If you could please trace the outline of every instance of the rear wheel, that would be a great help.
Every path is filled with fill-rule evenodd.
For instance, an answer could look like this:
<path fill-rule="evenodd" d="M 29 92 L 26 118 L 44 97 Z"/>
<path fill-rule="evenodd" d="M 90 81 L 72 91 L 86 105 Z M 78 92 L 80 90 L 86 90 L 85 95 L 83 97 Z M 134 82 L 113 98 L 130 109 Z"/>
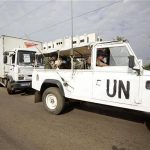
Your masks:
<path fill-rule="evenodd" d="M 60 92 L 60 90 L 58 88 L 54 87 L 49 87 L 51 88 L 47 88 L 44 92 L 42 98 L 43 104 L 45 109 L 49 112 L 57 115 L 61 113 L 63 111 L 65 103 L 65 99 L 64 98 Z"/>
<path fill-rule="evenodd" d="M 7 90 L 8 94 L 10 94 L 11 95 L 15 93 L 15 91 L 13 87 L 12 86 L 11 82 L 9 80 L 7 83 Z"/>
<path fill-rule="evenodd" d="M 145 121 L 145 124 L 148 130 L 150 130 L 150 118 L 148 116 Z"/>

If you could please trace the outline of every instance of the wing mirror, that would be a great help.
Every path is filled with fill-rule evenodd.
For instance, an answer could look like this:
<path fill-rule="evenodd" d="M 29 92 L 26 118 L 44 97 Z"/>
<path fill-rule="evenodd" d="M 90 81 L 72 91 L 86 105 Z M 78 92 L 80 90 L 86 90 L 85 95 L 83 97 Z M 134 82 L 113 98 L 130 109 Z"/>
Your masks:
<path fill-rule="evenodd" d="M 128 57 L 129 59 L 129 65 L 128 63 L 129 68 L 132 68 L 133 69 L 135 65 L 135 63 L 134 56 L 130 56 Z"/>
<path fill-rule="evenodd" d="M 7 62 L 7 55 L 4 55 L 4 58 L 3 61 L 5 65 Z"/>
<path fill-rule="evenodd" d="M 3 55 L 9 55 L 9 52 L 4 52 Z"/>
<path fill-rule="evenodd" d="M 132 56 L 127 57 L 129 58 L 129 66 L 128 64 L 129 68 L 131 68 L 136 71 L 138 75 L 140 75 L 142 70 L 138 67 L 135 66 L 135 58 L 136 57 Z M 139 61 L 140 65 L 142 65 L 142 61 Z"/>
<path fill-rule="evenodd" d="M 3 55 L 3 63 L 6 64 L 7 62 L 7 56 L 10 54 L 8 52 L 4 52 Z"/>

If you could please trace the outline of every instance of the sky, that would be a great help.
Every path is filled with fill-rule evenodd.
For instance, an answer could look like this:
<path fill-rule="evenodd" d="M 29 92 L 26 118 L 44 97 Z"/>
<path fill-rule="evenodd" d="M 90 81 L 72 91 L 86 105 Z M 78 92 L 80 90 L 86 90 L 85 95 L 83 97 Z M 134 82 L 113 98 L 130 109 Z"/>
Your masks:
<path fill-rule="evenodd" d="M 121 36 L 128 40 L 130 44 L 138 58 L 143 59 L 144 63 L 150 63 L 150 0 L 87 0 L 72 0 L 73 12 L 73 32 L 74 36 L 79 35 L 94 33 L 98 34 L 104 40 L 114 40 L 117 36 Z M 71 0 L 0 0 L 0 35 L 7 35 L 24 38 L 45 42 L 51 41 L 69 36 L 71 36 Z"/>

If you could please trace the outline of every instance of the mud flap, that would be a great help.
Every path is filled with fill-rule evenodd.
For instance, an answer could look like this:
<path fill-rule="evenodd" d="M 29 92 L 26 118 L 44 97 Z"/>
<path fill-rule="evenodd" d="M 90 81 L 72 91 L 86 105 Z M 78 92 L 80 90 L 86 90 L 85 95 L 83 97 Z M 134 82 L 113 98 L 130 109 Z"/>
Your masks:
<path fill-rule="evenodd" d="M 40 91 L 36 91 L 35 94 L 35 100 L 34 101 L 35 103 L 42 102 L 42 96 Z"/>

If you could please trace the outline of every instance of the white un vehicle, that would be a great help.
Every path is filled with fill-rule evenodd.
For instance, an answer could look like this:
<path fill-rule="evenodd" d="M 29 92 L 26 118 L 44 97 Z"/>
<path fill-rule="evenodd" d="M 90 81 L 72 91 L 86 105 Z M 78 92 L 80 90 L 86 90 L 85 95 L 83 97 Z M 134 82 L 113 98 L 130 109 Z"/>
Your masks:
<path fill-rule="evenodd" d="M 37 91 L 35 95 L 35 102 L 43 102 L 46 110 L 54 114 L 60 114 L 63 110 L 66 101 L 72 99 L 100 104 L 135 110 L 146 113 L 150 113 L 150 72 L 143 69 L 141 60 L 138 60 L 128 42 L 117 42 L 113 41 L 111 42 L 97 42 L 86 46 L 78 47 L 73 49 L 73 65 L 69 64 L 72 61 L 69 61 L 70 50 L 62 50 L 58 51 L 58 58 L 56 59 L 61 59 L 66 64 L 68 63 L 68 68 L 64 64 L 64 68 L 60 66 L 56 69 L 46 69 L 42 70 L 34 69 L 32 76 L 32 87 Z M 102 67 L 97 65 L 99 51 L 102 51 L 105 56 L 103 56 L 104 60 L 103 61 L 106 65 Z M 74 68 L 69 68 L 71 66 Z"/>
<path fill-rule="evenodd" d="M 35 60 L 36 59 L 38 64 L 38 59 L 40 58 L 35 59 L 36 55 L 38 51 L 37 48 L 41 50 L 42 44 L 43 43 L 39 42 L 30 40 L 19 38 L 4 35 L 0 37 L 0 85 L 2 85 L 5 87 L 7 87 L 7 90 L 9 94 L 13 94 L 17 91 L 15 90 L 26 90 L 31 89 L 32 72 L 35 65 Z M 41 64 L 37 65 L 39 69 L 41 67 L 43 66 Z"/>

